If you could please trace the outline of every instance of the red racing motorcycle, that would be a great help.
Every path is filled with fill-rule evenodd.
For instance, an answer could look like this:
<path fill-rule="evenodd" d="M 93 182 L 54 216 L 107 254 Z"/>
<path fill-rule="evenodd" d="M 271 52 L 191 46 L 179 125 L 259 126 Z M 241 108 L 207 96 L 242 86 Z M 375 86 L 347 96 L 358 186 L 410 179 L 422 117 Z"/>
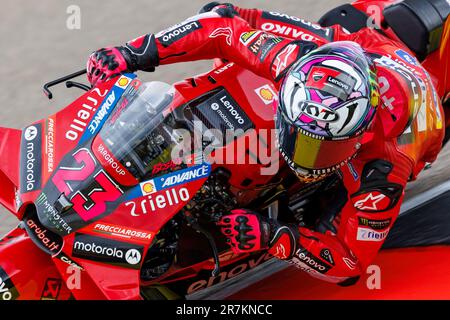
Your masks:
<path fill-rule="evenodd" d="M 232 209 L 244 207 L 287 222 L 306 223 L 314 218 L 305 214 L 325 195 L 339 187 L 335 176 L 325 183 L 302 185 L 279 158 L 272 135 L 276 90 L 268 81 L 237 65 L 217 61 L 213 71 L 171 85 L 156 81 L 144 83 L 133 74 L 125 74 L 93 89 L 71 79 L 84 74 L 84 70 L 46 84 L 45 91 L 51 99 L 50 87 L 62 83 L 88 91 L 66 108 L 21 130 L 0 128 L 0 203 L 20 220 L 19 225 L 0 240 L 0 300 L 30 299 L 178 299 L 207 290 L 265 264 L 272 257 L 266 252 L 236 255 L 231 252 L 215 223 Z M 448 63 L 448 47 L 428 56 L 423 64 L 438 75 Z M 341 23 L 339 7 L 324 17 L 321 24 Z M 357 1 L 351 8 L 366 9 L 367 5 L 374 4 L 384 8 L 388 1 Z M 225 140 L 230 129 L 238 133 L 219 146 L 213 143 Z M 219 159 L 231 159 L 210 164 L 205 155 Z M 193 138 L 185 133 L 200 133 L 202 139 Z M 175 150 L 182 150 L 177 161 L 173 156 Z M 440 88 L 449 89 L 444 80 Z M 269 170 L 274 164 L 279 170 Z"/>
<path fill-rule="evenodd" d="M 253 129 L 255 133 L 273 128 L 274 111 L 271 105 L 276 98 L 275 89 L 265 80 L 238 66 L 227 64 L 208 73 L 170 86 L 161 82 L 142 83 L 134 74 L 127 74 L 89 91 L 63 110 L 20 130 L 1 128 L 0 135 L 2 146 L 9 150 L 2 153 L 1 202 L 21 221 L 18 227 L 3 238 L 0 244 L 1 277 L 3 286 L 2 298 L 7 299 L 73 298 L 78 299 L 130 299 L 184 296 L 226 280 L 258 265 L 269 259 L 268 254 L 246 255 L 232 254 L 214 223 L 224 214 L 240 205 L 273 214 L 275 204 L 287 195 L 278 173 L 262 175 L 267 164 L 249 144 L 237 154 L 248 154 L 251 164 L 210 164 L 192 155 L 188 161 L 174 161 L 172 154 L 176 147 L 189 145 L 191 140 L 182 137 L 183 132 L 194 132 L 194 126 L 204 126 L 200 130 L 216 129 L 212 134 L 241 129 L 243 134 L 219 150 L 229 150 L 248 137 L 244 130 Z M 267 154 L 272 138 L 266 134 L 257 137 L 261 149 Z M 81 74 L 81 72 L 49 84 L 46 88 Z M 209 147 L 203 134 L 202 151 Z M 68 85 L 83 88 L 82 84 L 69 81 Z"/>

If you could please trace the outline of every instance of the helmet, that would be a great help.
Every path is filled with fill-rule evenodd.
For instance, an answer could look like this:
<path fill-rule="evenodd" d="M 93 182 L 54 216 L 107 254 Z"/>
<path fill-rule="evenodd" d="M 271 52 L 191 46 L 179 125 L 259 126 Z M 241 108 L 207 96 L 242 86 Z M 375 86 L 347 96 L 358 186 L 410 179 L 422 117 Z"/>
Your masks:
<path fill-rule="evenodd" d="M 278 143 L 281 154 L 300 179 L 307 181 L 312 181 L 320 179 L 332 173 L 354 157 L 361 146 L 362 137 L 372 120 L 379 101 L 379 93 L 376 77 L 376 71 L 373 63 L 361 47 L 357 43 L 346 41 L 330 43 L 320 47 L 304 56 L 291 67 L 281 86 L 279 104 L 276 120 Z"/>

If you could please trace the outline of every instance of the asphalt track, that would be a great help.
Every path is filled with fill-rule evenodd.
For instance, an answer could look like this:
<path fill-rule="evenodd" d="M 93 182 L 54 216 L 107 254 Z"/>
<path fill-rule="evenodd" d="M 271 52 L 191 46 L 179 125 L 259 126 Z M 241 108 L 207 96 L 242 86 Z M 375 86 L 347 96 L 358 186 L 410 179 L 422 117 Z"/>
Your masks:
<path fill-rule="evenodd" d="M 0 40 L 2 44 L 0 51 L 0 85 L 1 91 L 0 126 L 7 127 L 21 128 L 62 108 L 75 99 L 81 93 L 75 89 L 68 90 L 63 87 L 55 89 L 55 99 L 49 102 L 42 94 L 43 83 L 80 69 L 85 65 L 86 57 L 97 48 L 122 43 L 144 33 L 159 31 L 192 15 L 207 1 L 201 0 L 182 1 L 178 0 L 163 1 L 145 0 L 122 1 L 118 0 L 99 1 L 77 0 L 42 0 L 38 2 L 23 0 L 2 0 Z M 446 219 L 447 213 L 450 203 L 450 194 L 441 195 L 436 201 L 422 206 L 417 212 L 400 217 L 398 225 L 405 219 L 404 227 L 392 231 L 389 242 L 405 245 L 418 244 L 425 239 L 440 243 L 447 242 L 450 238 L 450 226 Z M 328 10 L 347 1 L 337 0 L 292 0 L 270 1 L 244 0 L 232 2 L 243 7 L 255 7 L 282 12 L 314 21 Z M 450 172 L 448 165 L 450 158 L 450 148 L 445 148 L 433 168 L 421 174 L 418 181 L 410 184 L 407 191 L 408 199 L 422 194 L 427 190 L 450 179 Z M 140 74 L 144 80 L 160 80 L 170 83 L 210 69 L 210 62 L 196 62 L 187 64 L 160 67 L 155 74 Z M 81 28 L 77 30 L 70 30 L 65 26 L 69 15 L 66 11 L 70 5 L 78 5 L 81 11 Z M 0 235 L 4 234 L 18 222 L 0 208 Z M 401 235 L 405 232 L 412 236 L 407 239 Z M 425 236 L 423 230 L 428 230 Z"/>
<path fill-rule="evenodd" d="M 261 299 L 265 300 L 290 299 L 450 299 L 450 275 L 448 271 L 450 260 L 450 182 L 446 182 L 408 200 L 403 203 L 399 217 L 394 227 L 391 231 L 382 249 L 373 263 L 380 271 L 380 288 L 375 290 L 366 284 L 370 281 L 372 269 L 362 275 L 361 279 L 355 286 L 344 288 L 315 279 L 284 262 L 273 259 L 247 272 L 230 279 L 217 286 L 193 294 L 187 298 L 194 300 L 204 299 L 208 300 L 225 299 Z M 292 286 L 293 282 L 298 285 Z"/>

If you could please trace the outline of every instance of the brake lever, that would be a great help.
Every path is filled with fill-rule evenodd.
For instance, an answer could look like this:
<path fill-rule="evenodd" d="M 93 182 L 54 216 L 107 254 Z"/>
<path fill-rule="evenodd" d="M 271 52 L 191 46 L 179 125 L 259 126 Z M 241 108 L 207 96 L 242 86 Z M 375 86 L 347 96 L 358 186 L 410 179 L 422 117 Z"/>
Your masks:
<path fill-rule="evenodd" d="M 51 99 L 53 98 L 53 94 L 50 90 L 50 88 L 59 84 L 63 83 L 72 79 L 78 77 L 87 73 L 87 69 L 83 69 L 81 70 L 76 72 L 68 75 L 49 82 L 47 83 L 43 86 L 43 90 L 44 94 L 49 98 L 47 99 Z M 74 84 L 73 81 L 72 84 Z"/>
<path fill-rule="evenodd" d="M 76 88 L 83 90 L 87 92 L 91 90 L 91 87 L 88 86 L 84 84 L 77 82 L 71 81 L 67 81 L 66 83 L 66 87 L 69 88 L 75 87 Z"/>

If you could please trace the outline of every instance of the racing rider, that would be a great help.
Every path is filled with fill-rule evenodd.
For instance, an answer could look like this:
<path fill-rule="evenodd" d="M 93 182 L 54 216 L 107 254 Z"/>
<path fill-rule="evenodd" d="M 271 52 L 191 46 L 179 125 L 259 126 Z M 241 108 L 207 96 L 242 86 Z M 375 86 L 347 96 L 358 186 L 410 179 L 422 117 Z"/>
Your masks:
<path fill-rule="evenodd" d="M 327 215 L 318 220 L 314 227 L 281 223 L 245 209 L 234 210 L 218 222 L 235 252 L 250 252 L 265 249 L 278 258 L 289 261 L 315 277 L 343 285 L 353 284 L 375 257 L 399 213 L 406 183 L 417 176 L 427 162 L 433 162 L 441 149 L 444 135 L 445 121 L 441 103 L 430 76 L 405 45 L 370 28 L 351 33 L 337 25 L 327 28 L 287 15 L 254 9 L 244 9 L 228 4 L 211 3 L 203 8 L 200 14 L 157 34 L 146 34 L 120 46 L 101 49 L 91 55 L 87 64 L 88 78 L 92 85 L 97 85 L 123 72 L 152 71 L 159 65 L 195 60 L 219 58 L 234 62 L 273 82 L 279 91 L 276 126 L 279 130 L 278 145 L 281 155 L 300 180 L 307 182 L 315 182 L 337 174 L 345 189 L 341 196 L 341 204 L 331 216 Z"/>

